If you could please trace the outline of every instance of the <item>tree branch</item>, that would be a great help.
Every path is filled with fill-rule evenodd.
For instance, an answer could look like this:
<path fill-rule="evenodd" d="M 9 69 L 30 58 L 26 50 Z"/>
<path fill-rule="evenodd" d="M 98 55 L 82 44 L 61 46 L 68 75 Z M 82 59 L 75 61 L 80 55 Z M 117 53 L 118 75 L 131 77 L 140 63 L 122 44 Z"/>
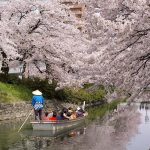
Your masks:
<path fill-rule="evenodd" d="M 41 20 L 39 18 L 35 25 L 28 27 L 30 28 L 28 32 L 30 34 L 34 32 L 41 24 Z"/>

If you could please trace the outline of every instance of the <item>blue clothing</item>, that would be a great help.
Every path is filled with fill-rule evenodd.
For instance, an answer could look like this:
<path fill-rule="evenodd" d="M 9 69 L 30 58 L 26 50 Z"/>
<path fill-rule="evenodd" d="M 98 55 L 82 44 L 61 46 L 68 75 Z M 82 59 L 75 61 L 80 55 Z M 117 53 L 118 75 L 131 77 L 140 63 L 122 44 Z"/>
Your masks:
<path fill-rule="evenodd" d="M 58 119 L 56 120 L 63 120 L 63 117 L 62 117 L 58 115 L 56 118 Z"/>
<path fill-rule="evenodd" d="M 42 95 L 34 95 L 32 98 L 32 106 L 33 106 L 37 103 L 44 104 L 44 99 Z"/>

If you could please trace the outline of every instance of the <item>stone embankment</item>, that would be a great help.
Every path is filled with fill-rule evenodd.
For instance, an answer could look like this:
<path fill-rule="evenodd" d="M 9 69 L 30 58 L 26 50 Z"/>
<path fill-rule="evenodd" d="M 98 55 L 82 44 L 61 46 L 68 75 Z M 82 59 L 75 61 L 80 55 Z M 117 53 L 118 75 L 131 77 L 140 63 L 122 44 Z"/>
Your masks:
<path fill-rule="evenodd" d="M 18 102 L 16 103 L 10 103 L 12 104 L 4 103 L 0 103 L 0 121 L 16 119 L 16 118 L 20 118 L 27 117 L 28 115 L 31 111 L 33 109 L 31 105 L 31 102 Z M 67 103 L 61 103 L 56 101 L 52 101 L 46 100 L 45 104 L 46 104 L 44 108 L 44 111 L 46 111 L 50 112 L 54 110 L 57 110 L 63 107 L 68 107 L 66 108 L 71 107 L 75 108 L 78 106 L 73 104 Z M 30 116 L 33 117 L 33 114 Z"/>
<path fill-rule="evenodd" d="M 32 108 L 30 103 L 26 102 L 19 102 L 10 104 L 6 103 L 0 103 L 0 121 L 7 120 L 11 120 L 17 118 L 19 118 L 27 116 L 27 115 Z"/>

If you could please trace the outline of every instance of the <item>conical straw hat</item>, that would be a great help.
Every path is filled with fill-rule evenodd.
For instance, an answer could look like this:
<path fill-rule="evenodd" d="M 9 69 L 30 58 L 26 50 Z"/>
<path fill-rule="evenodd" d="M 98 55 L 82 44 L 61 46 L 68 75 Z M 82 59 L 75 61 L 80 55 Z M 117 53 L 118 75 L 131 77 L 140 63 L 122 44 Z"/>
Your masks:
<path fill-rule="evenodd" d="M 34 95 L 42 95 L 42 92 L 38 91 L 40 90 L 36 90 L 31 93 Z"/>

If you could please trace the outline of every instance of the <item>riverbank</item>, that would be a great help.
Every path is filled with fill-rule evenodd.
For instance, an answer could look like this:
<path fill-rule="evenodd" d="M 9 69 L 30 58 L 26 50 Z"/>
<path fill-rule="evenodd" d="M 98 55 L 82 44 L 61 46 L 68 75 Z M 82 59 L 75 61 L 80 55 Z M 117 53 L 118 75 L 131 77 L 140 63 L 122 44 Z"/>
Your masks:
<path fill-rule="evenodd" d="M 32 109 L 31 102 L 17 102 L 15 103 L 0 103 L 0 121 L 4 121 L 8 120 L 19 119 L 19 118 L 21 119 L 27 116 Z M 118 104 L 122 101 L 120 100 L 115 100 L 110 103 L 103 103 L 103 104 L 97 101 L 96 103 L 92 103 L 86 104 L 87 111 L 88 111 L 90 115 L 89 116 L 90 119 L 93 120 L 98 116 L 100 117 L 104 115 L 107 111 L 111 111 L 116 109 Z M 56 100 L 45 100 L 45 106 L 44 111 L 51 112 L 51 111 L 60 109 L 64 107 L 68 108 L 71 107 L 74 109 L 75 109 L 79 106 L 78 105 L 70 103 L 61 102 Z M 33 112 L 32 115 L 31 114 L 30 119 L 33 119 L 34 117 Z M 95 109 L 92 108 L 96 107 L 95 108 Z"/>
<path fill-rule="evenodd" d="M 39 82 L 39 86 L 44 84 L 46 87 L 45 89 L 41 89 L 44 97 L 46 99 L 45 102 L 45 106 L 44 111 L 46 111 L 50 112 L 54 110 L 59 110 L 63 107 L 67 107 L 65 108 L 71 107 L 75 109 L 83 104 L 83 101 L 87 102 L 86 103 L 86 107 L 88 108 L 98 106 L 103 106 L 99 109 L 101 113 L 98 115 L 103 115 L 108 110 L 115 109 L 115 108 L 117 104 L 118 103 L 122 101 L 122 99 L 114 100 L 115 99 L 121 96 L 119 91 L 119 95 L 115 93 L 115 97 L 113 94 L 113 98 L 112 102 L 108 103 L 110 100 L 106 98 L 106 90 L 103 85 L 85 84 L 82 88 L 78 88 L 68 87 L 63 89 L 59 91 L 55 91 L 53 86 L 51 90 L 52 85 L 47 83 L 44 79 L 44 81 L 37 79 L 35 80 L 27 79 L 27 81 L 21 81 L 17 84 L 19 85 L 14 84 L 10 84 L 2 82 L 0 82 L 0 121 L 13 119 L 18 118 L 26 117 L 29 113 L 33 109 L 31 105 L 32 89 L 32 88 L 38 85 L 38 84 L 35 84 L 35 81 Z M 53 97 L 58 97 L 56 98 L 49 98 L 45 96 L 49 96 L 50 92 L 52 97 L 53 94 Z M 27 83 L 34 83 L 33 87 Z M 33 115 L 30 116 L 33 118 Z M 55 99 L 59 99 L 59 101 L 57 100 Z"/>
<path fill-rule="evenodd" d="M 103 99 L 105 92 L 104 88 L 100 86 L 96 86 L 96 88 L 89 90 L 89 89 L 93 85 L 87 85 L 82 88 L 66 88 L 62 90 L 58 91 L 55 91 L 55 87 L 54 83 L 50 84 L 45 80 L 41 80 L 36 78 L 34 79 L 26 79 L 22 80 L 18 79 L 13 80 L 9 77 L 7 82 L 1 82 L 0 80 L 0 121 L 8 120 L 25 117 L 29 114 L 33 108 L 32 109 L 31 103 L 32 91 L 35 89 L 40 89 L 42 92 L 45 99 L 45 111 L 52 112 L 50 111 L 61 109 L 59 108 L 66 107 L 72 107 L 76 109 L 77 108 L 77 104 L 79 105 L 83 104 L 83 100 L 84 101 L 88 102 L 87 106 L 91 106 L 103 104 L 106 101 Z M 55 99 L 59 99 L 59 101 L 57 100 Z"/>
<path fill-rule="evenodd" d="M 0 103 L 0 121 L 4 121 L 8 120 L 19 119 L 19 118 L 21 119 L 25 117 L 30 113 L 33 108 L 31 104 L 31 102 L 27 102 L 23 101 L 22 102 L 8 103 Z M 65 108 L 71 107 L 75 109 L 78 107 L 76 104 L 74 104 L 62 102 L 51 100 L 52 101 L 48 100 L 45 100 L 45 106 L 43 110 L 46 111 L 50 112 L 54 110 L 56 110 L 62 107 L 67 107 Z M 30 119 L 34 118 L 33 112 L 30 117 Z"/>
<path fill-rule="evenodd" d="M 0 103 L 0 121 L 9 120 L 17 118 L 21 118 L 27 116 L 27 115 L 31 110 L 32 108 L 30 103 L 28 102 L 18 102 L 14 103 Z"/>
<path fill-rule="evenodd" d="M 31 102 L 27 102 L 23 101 L 22 102 L 6 103 L 0 103 L 0 121 L 8 120 L 17 119 L 15 118 L 20 118 L 20 119 L 27 116 L 32 109 L 33 109 L 31 105 Z M 55 107 L 53 103 L 52 102 L 48 102 L 48 100 L 46 100 L 47 107 L 44 109 L 51 111 L 55 109 Z M 74 104 L 63 103 L 60 105 L 65 106 L 71 106 Z M 32 113 L 31 118 L 33 118 L 33 114 Z"/>
<path fill-rule="evenodd" d="M 26 101 L 30 100 L 30 99 L 32 95 L 32 91 L 26 87 L 22 85 L 15 85 L 6 83 L 0 82 L 0 103 L 12 103 Z"/>

